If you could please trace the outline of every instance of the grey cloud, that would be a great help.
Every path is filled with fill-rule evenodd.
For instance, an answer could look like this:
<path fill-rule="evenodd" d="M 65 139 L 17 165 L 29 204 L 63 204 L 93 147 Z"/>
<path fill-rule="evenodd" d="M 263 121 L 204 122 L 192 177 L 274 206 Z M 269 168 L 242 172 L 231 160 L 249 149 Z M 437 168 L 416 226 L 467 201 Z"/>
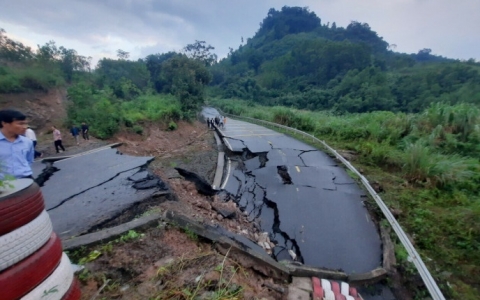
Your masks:
<path fill-rule="evenodd" d="M 296 6 L 307 6 L 318 14 L 324 23 L 336 21 L 338 26 L 346 26 L 352 20 L 366 22 L 388 42 L 398 44 L 398 51 L 415 52 L 424 47 L 432 48 L 436 54 L 465 58 L 471 56 L 479 58 L 480 39 L 476 29 L 480 27 L 479 18 L 475 17 L 480 10 L 480 0 L 466 0 L 454 2 L 448 0 L 393 0 L 389 1 L 367 0 L 286 0 L 281 2 L 274 0 L 249 0 L 235 1 L 213 0 L 71 0 L 42 0 L 34 2 L 27 0 L 0 0 L 0 20 L 8 23 L 27 27 L 35 33 L 79 41 L 90 47 L 91 51 L 98 49 L 114 49 L 127 42 L 133 46 L 125 51 L 134 51 L 141 56 L 152 53 L 181 49 L 185 45 L 196 40 L 204 40 L 215 47 L 218 56 L 226 56 L 229 47 L 237 48 L 240 44 L 240 38 L 252 37 L 270 8 L 280 9 L 283 5 Z M 96 55 L 99 52 L 84 55 Z"/>

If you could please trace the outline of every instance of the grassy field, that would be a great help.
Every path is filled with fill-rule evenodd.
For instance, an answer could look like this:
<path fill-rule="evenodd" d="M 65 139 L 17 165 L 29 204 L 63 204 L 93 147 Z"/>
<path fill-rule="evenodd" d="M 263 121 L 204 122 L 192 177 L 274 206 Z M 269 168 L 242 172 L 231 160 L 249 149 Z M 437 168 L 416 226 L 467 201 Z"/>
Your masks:
<path fill-rule="evenodd" d="M 480 145 L 480 115 L 477 106 L 466 104 L 452 105 L 434 104 L 420 114 L 409 114 L 386 112 L 377 112 L 339 116 L 324 112 L 299 111 L 283 107 L 265 107 L 239 100 L 210 99 L 208 104 L 220 108 L 225 112 L 274 122 L 296 128 L 315 135 L 337 149 L 354 151 L 356 157 L 352 162 L 372 182 L 378 182 L 384 190 L 380 196 L 395 213 L 398 220 L 408 234 L 446 296 L 455 299 L 477 299 L 480 292 L 480 175 L 479 171 Z M 407 253 L 397 240 L 396 251 L 399 269 L 406 277 L 415 278 L 417 273 L 407 259 Z M 418 300 L 428 295 L 424 289 L 411 286 L 417 293 Z"/>

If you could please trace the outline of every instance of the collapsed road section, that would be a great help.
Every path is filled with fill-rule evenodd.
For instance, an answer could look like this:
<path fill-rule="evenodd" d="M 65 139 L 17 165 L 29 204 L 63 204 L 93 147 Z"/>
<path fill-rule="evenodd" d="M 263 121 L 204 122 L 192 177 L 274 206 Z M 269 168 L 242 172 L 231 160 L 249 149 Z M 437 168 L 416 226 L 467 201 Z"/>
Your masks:
<path fill-rule="evenodd" d="M 262 230 L 268 232 L 270 240 L 275 244 L 271 254 L 278 260 L 296 260 L 311 266 L 342 270 L 350 274 L 368 272 L 381 266 L 382 248 L 380 236 L 363 202 L 366 198 L 365 194 L 343 168 L 339 167 L 336 162 L 323 152 L 292 138 L 260 126 L 235 120 L 228 120 L 225 128 L 220 128 L 219 132 L 230 152 L 231 169 L 224 185 L 225 190 L 232 195 L 239 206 L 250 219 L 259 223 Z M 209 108 L 203 114 L 209 116 L 216 114 Z"/>
<path fill-rule="evenodd" d="M 149 204 L 158 204 L 160 200 L 156 196 L 166 194 L 161 192 L 168 189 L 164 183 L 147 169 L 148 164 L 152 161 L 153 157 L 138 157 L 123 155 L 115 149 L 107 148 L 102 150 L 49 163 L 36 178 L 47 178 L 41 187 L 45 200 L 46 209 L 51 217 L 54 229 L 62 239 L 80 235 L 84 233 L 92 231 L 113 220 L 133 206 Z M 131 210 L 137 213 L 142 213 L 137 210 Z"/>

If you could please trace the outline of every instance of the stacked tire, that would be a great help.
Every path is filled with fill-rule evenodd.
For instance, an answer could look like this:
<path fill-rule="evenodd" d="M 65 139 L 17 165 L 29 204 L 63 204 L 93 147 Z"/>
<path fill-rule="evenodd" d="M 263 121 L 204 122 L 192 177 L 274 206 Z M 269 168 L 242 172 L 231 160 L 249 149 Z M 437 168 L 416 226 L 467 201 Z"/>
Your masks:
<path fill-rule="evenodd" d="M 361 300 L 363 299 L 354 287 L 350 287 L 348 283 L 328 280 L 322 279 L 316 277 L 312 277 L 313 295 L 313 299 L 316 300 Z"/>
<path fill-rule="evenodd" d="M 12 182 L 13 188 L 9 188 L 0 194 L 0 298 L 7 300 L 19 299 L 36 300 L 58 300 L 62 299 L 71 300 L 80 299 L 80 287 L 73 275 L 73 270 L 67 256 L 63 253 L 60 239 L 53 231 L 51 221 L 46 211 L 43 197 L 39 187 L 30 179 L 19 179 Z"/>

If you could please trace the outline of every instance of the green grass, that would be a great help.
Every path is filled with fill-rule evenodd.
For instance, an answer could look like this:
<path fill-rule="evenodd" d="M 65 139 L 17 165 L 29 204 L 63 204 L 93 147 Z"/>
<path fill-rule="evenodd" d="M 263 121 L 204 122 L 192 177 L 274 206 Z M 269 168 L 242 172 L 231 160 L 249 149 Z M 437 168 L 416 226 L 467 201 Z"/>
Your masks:
<path fill-rule="evenodd" d="M 375 112 L 362 114 L 336 115 L 326 112 L 316 112 L 295 110 L 283 107 L 266 107 L 238 100 L 209 99 L 210 105 L 221 108 L 224 112 L 257 118 L 298 128 L 314 135 L 336 149 L 352 150 L 358 154 L 356 160 L 352 162 L 358 169 L 362 169 L 369 180 L 379 182 L 385 190 L 380 196 L 388 206 L 401 211 L 397 221 L 412 238 L 417 249 L 447 297 L 454 299 L 476 299 L 480 290 L 480 149 L 480 116 L 478 108 L 469 104 L 454 105 L 434 104 L 421 114 L 410 114 L 387 112 Z M 415 272 L 402 251 L 396 250 L 400 267 L 409 276 Z M 414 288 L 418 297 L 422 297 L 426 290 Z"/>

